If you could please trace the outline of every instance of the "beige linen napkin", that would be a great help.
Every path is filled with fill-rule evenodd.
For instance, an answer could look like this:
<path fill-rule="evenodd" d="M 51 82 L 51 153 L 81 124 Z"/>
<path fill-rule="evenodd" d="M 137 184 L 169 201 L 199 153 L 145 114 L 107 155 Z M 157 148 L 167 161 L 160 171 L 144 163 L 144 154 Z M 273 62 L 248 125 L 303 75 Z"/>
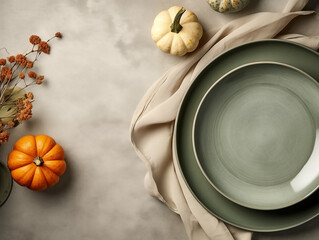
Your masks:
<path fill-rule="evenodd" d="M 145 187 L 150 194 L 167 204 L 170 209 L 180 215 L 189 238 L 193 240 L 204 240 L 208 239 L 215 240 L 246 240 L 251 239 L 251 233 L 223 223 L 204 209 L 197 201 L 187 187 L 173 156 L 172 145 L 174 122 L 183 97 L 193 80 L 210 61 L 222 52 L 240 44 L 250 41 L 277 37 L 301 43 L 315 49 L 319 48 L 319 36 L 306 36 L 295 34 L 278 35 L 295 17 L 312 14 L 310 12 L 300 11 L 306 4 L 308 0 L 289 0 L 282 12 L 262 12 L 250 15 L 234 20 L 217 31 L 207 43 L 184 59 L 177 65 L 173 67 L 154 83 L 141 100 L 133 116 L 131 127 L 131 141 L 138 155 L 148 168 L 145 178 Z"/>

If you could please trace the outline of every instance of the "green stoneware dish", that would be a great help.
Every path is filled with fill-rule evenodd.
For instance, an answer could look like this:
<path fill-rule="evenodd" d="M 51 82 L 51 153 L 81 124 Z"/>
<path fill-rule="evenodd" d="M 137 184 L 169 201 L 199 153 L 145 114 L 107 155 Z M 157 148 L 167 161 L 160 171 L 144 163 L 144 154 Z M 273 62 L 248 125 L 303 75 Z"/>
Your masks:
<path fill-rule="evenodd" d="M 173 146 L 176 156 L 176 160 L 186 184 L 193 195 L 204 208 L 213 215 L 225 222 L 243 229 L 262 232 L 277 231 L 291 228 L 306 222 L 315 217 L 319 214 L 319 191 L 316 191 L 304 200 L 298 203 L 288 207 L 276 210 L 258 210 L 244 207 L 235 203 L 222 195 L 213 187 L 202 173 L 195 157 L 192 140 L 192 129 L 197 109 L 203 97 L 208 90 L 217 80 L 228 72 L 242 65 L 254 62 L 272 61 L 287 64 L 300 69 L 319 81 L 319 54 L 316 52 L 301 45 L 282 40 L 261 40 L 263 41 L 252 42 L 236 47 L 222 54 L 216 58 L 198 75 L 185 95 L 180 107 L 177 118 L 175 122 Z"/>
<path fill-rule="evenodd" d="M 208 90 L 200 103 L 195 116 L 193 131 L 193 141 L 195 152 L 195 156 L 202 171 L 211 185 L 226 197 L 240 205 L 256 209 L 268 210 L 283 208 L 294 204 L 304 199 L 316 190 L 319 184 L 319 143 L 316 137 L 316 131 L 319 127 L 319 85 L 312 77 L 296 68 L 282 63 L 266 62 L 258 62 L 243 65 L 231 71 L 216 81 Z"/>
<path fill-rule="evenodd" d="M 11 192 L 12 186 L 13 181 L 12 180 L 11 174 L 9 170 L 6 166 L 1 163 L 0 164 L 0 206 L 1 206 L 5 203 L 9 196 Z"/>

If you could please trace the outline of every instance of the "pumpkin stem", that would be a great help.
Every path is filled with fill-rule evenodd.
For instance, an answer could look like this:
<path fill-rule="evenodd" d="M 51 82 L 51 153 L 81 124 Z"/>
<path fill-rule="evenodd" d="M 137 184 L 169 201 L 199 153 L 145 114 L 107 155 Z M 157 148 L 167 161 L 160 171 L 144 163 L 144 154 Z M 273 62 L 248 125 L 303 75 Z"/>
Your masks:
<path fill-rule="evenodd" d="M 186 10 L 186 9 L 182 7 L 177 13 L 175 17 L 173 22 L 170 27 L 171 31 L 172 32 L 179 33 L 182 29 L 183 28 L 181 24 L 180 25 L 180 20 L 183 14 Z"/>
<path fill-rule="evenodd" d="M 44 162 L 42 158 L 38 156 L 35 158 L 34 157 L 33 163 L 37 164 L 35 165 L 38 166 L 42 166 Z"/>

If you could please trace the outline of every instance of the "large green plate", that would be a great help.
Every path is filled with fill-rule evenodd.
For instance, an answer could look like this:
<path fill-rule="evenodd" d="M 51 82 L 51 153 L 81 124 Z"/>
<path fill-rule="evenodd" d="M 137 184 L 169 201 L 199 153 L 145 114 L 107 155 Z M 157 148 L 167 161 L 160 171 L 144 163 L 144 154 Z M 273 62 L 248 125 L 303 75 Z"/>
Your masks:
<path fill-rule="evenodd" d="M 319 79 L 319 54 L 316 52 L 303 46 L 286 41 L 278 40 L 263 40 L 249 43 L 239 46 L 228 51 L 213 60 L 197 77 L 187 92 L 181 104 L 175 125 L 174 142 L 174 147 L 177 161 L 185 181 L 194 196 L 209 212 L 225 222 L 238 227 L 249 230 L 262 232 L 283 230 L 297 226 L 313 218 L 319 214 L 319 191 L 314 192 L 311 196 L 300 202 L 289 207 L 277 210 L 257 210 L 241 206 L 231 201 L 222 195 L 214 188 L 210 184 L 202 173 L 197 163 L 193 149 L 192 136 L 192 129 L 197 109 L 202 99 L 207 91 L 218 79 L 231 70 L 244 64 L 261 61 L 272 61 L 287 64 L 298 68 L 311 76 L 318 81 Z"/>

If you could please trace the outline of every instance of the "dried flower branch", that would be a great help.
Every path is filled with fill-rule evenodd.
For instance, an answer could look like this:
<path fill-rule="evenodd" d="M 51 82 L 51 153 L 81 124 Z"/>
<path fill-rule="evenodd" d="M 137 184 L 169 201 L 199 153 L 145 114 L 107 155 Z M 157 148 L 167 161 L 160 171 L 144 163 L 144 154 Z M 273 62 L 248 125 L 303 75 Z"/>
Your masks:
<path fill-rule="evenodd" d="M 5 58 L 0 58 L 0 144 L 8 141 L 10 133 L 9 134 L 9 129 L 15 127 L 23 121 L 32 118 L 32 102 L 34 97 L 32 92 L 26 93 L 25 90 L 29 86 L 37 84 L 38 85 L 42 84 L 44 77 L 43 75 L 39 75 L 30 69 L 33 68 L 41 53 L 50 54 L 50 46 L 48 43 L 51 39 L 63 37 L 59 31 L 55 35 L 46 41 L 42 41 L 39 36 L 35 35 L 30 36 L 29 41 L 32 45 L 32 49 L 25 54 L 18 54 L 15 56 L 12 55 Z M 9 55 L 7 50 L 4 48 L 7 53 Z"/>

